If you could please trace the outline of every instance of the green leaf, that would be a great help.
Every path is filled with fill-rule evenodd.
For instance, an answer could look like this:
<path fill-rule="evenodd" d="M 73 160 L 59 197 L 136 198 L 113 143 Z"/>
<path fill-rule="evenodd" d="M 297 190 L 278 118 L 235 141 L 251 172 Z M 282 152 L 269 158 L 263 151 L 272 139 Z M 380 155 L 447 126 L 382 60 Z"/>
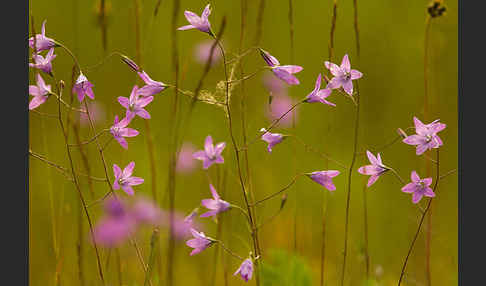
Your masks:
<path fill-rule="evenodd" d="M 309 267 L 301 257 L 282 249 L 270 250 L 270 259 L 262 263 L 261 268 L 262 286 L 308 286 L 312 285 L 311 278 L 311 272 Z"/>

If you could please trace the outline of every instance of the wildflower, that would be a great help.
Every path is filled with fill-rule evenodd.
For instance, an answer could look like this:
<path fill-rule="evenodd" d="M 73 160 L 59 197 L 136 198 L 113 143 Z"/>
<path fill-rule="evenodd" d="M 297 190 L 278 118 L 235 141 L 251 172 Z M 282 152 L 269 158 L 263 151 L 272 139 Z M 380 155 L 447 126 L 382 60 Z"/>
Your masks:
<path fill-rule="evenodd" d="M 209 34 L 212 35 L 210 24 L 208 20 L 208 18 L 211 12 L 210 8 L 210 4 L 208 4 L 203 11 L 201 17 L 190 11 L 185 10 L 184 14 L 187 20 L 190 24 L 190 25 L 183 26 L 178 28 L 178 30 L 187 30 L 195 28 L 201 31 Z"/>
<path fill-rule="evenodd" d="M 221 154 L 227 144 L 224 142 L 217 143 L 214 147 L 212 138 L 209 134 L 205 140 L 204 149 L 193 153 L 193 158 L 203 161 L 203 169 L 207 169 L 214 163 L 220 164 L 224 163 L 224 159 Z"/>
<path fill-rule="evenodd" d="M 273 95 L 286 95 L 288 86 L 285 84 L 279 79 L 269 73 L 265 73 L 263 77 L 263 83 L 268 92 L 269 92 Z"/>
<path fill-rule="evenodd" d="M 262 49 L 259 49 L 261 55 L 267 64 L 267 65 L 271 67 L 274 75 L 285 82 L 290 85 L 296 85 L 300 84 L 299 80 L 292 74 L 297 73 L 303 70 L 302 66 L 293 65 L 281 65 L 277 59 L 271 55 L 266 51 Z"/>
<path fill-rule="evenodd" d="M 351 69 L 349 59 L 347 53 L 343 58 L 340 66 L 336 65 L 336 64 L 325 61 L 325 65 L 327 69 L 329 69 L 331 73 L 334 77 L 330 81 L 326 88 L 335 89 L 342 87 L 347 94 L 351 96 L 353 95 L 353 85 L 352 81 L 361 78 L 363 74 L 357 70 Z"/>
<path fill-rule="evenodd" d="M 144 198 L 141 198 L 136 201 L 132 207 L 131 214 L 134 218 L 139 224 L 148 224 L 152 225 L 157 226 L 161 224 L 162 217 L 162 213 L 160 209 L 156 205 L 156 204 L 149 200 Z M 143 183 L 143 179 L 142 180 Z"/>
<path fill-rule="evenodd" d="M 135 162 L 132 161 L 125 167 L 123 171 L 121 169 L 117 164 L 113 164 L 113 169 L 115 180 L 113 184 L 113 188 L 118 191 L 121 187 L 127 194 L 131 195 L 135 194 L 132 186 L 143 184 L 144 180 L 143 178 L 135 177 L 132 176 L 133 170 L 135 166 Z"/>
<path fill-rule="evenodd" d="M 92 99 L 94 99 L 94 94 L 92 89 L 93 85 L 91 82 L 89 82 L 85 75 L 81 72 L 79 76 L 76 81 L 76 82 L 73 87 L 72 92 L 77 94 L 78 98 L 78 99 L 81 103 L 84 99 L 85 95 L 86 95 Z"/>
<path fill-rule="evenodd" d="M 34 37 L 29 38 L 29 44 L 30 48 L 34 49 L 34 42 L 36 46 L 35 49 L 38 52 L 45 50 L 50 50 L 48 49 L 53 48 L 57 45 L 56 44 L 54 40 L 45 36 L 45 30 L 46 20 L 44 20 L 41 30 L 41 34 L 39 34 L 35 35 L 35 41 L 34 41 Z"/>
<path fill-rule="evenodd" d="M 203 199 L 200 203 L 208 209 L 210 209 L 211 210 L 203 214 L 199 217 L 205 217 L 216 216 L 218 213 L 223 212 L 229 209 L 231 204 L 221 199 L 219 195 L 216 190 L 212 184 L 209 184 L 210 188 L 213 198 L 214 199 Z"/>
<path fill-rule="evenodd" d="M 261 138 L 262 140 L 268 143 L 267 149 L 270 154 L 272 151 L 273 146 L 281 142 L 285 139 L 285 135 L 278 133 L 272 133 L 268 132 L 265 128 L 261 128 L 260 131 L 265 133 L 261 136 Z"/>
<path fill-rule="evenodd" d="M 210 40 L 202 42 L 195 47 L 194 56 L 195 60 L 200 64 L 205 65 L 209 59 L 211 54 L 211 49 L 215 41 L 213 40 Z M 222 55 L 220 50 L 216 48 L 213 50 L 213 54 L 212 56 L 210 65 L 213 65 L 217 63 L 221 60 Z"/>
<path fill-rule="evenodd" d="M 57 56 L 54 53 L 54 48 L 51 48 L 44 58 L 41 54 L 33 54 L 33 59 L 35 63 L 29 63 L 29 67 L 35 68 L 39 69 L 48 74 L 52 74 L 52 65 L 51 61 Z"/>
<path fill-rule="evenodd" d="M 251 279 L 253 271 L 253 263 L 251 259 L 252 258 L 249 258 L 245 259 L 237 270 L 234 274 L 235 275 L 240 274 L 241 278 L 246 282 L 247 282 Z"/>
<path fill-rule="evenodd" d="M 194 221 L 194 219 L 197 215 L 198 211 L 198 208 L 196 208 L 188 215 L 184 217 L 184 215 L 177 211 L 174 211 L 172 215 L 174 221 L 172 227 L 174 236 L 178 239 L 187 239 L 191 233 L 189 229 L 199 227 Z M 171 218 L 170 212 L 165 212 L 163 215 L 163 224 L 166 226 L 171 227 L 170 220 L 170 216 Z"/>
<path fill-rule="evenodd" d="M 143 81 L 147 84 L 139 89 L 138 90 L 138 94 L 145 97 L 146 96 L 151 96 L 156 94 L 162 91 L 167 88 L 167 87 L 168 86 L 161 82 L 152 80 L 145 71 L 140 71 L 142 72 L 138 72 L 138 74 Z"/>
<path fill-rule="evenodd" d="M 411 176 L 411 180 L 412 182 L 404 186 L 401 190 L 406 193 L 413 193 L 412 202 L 415 204 L 419 202 L 423 196 L 430 197 L 435 197 L 435 194 L 430 186 L 432 183 L 432 178 L 428 178 L 420 179 L 420 178 L 416 172 L 417 171 L 412 171 Z"/>
<path fill-rule="evenodd" d="M 321 76 L 320 72 L 319 74 L 316 81 L 314 90 L 306 96 L 305 102 L 311 103 L 315 102 L 319 102 L 333 106 L 337 105 L 331 102 L 330 102 L 325 99 L 326 98 L 331 94 L 332 90 L 328 88 L 322 89 L 320 89 L 321 83 Z"/>
<path fill-rule="evenodd" d="M 358 169 L 358 172 L 364 175 L 371 175 L 371 176 L 368 181 L 367 186 L 368 187 L 375 183 L 378 178 L 384 173 L 390 169 L 382 163 L 382 160 L 380 154 L 378 153 L 376 158 L 370 151 L 366 151 L 367 156 L 371 164 L 372 165 L 369 165 L 363 166 Z"/>
<path fill-rule="evenodd" d="M 126 206 L 120 199 L 114 198 L 105 201 L 104 209 L 105 211 L 105 216 L 98 222 L 94 230 L 94 238 L 97 243 L 109 247 L 113 247 L 118 245 L 130 237 L 130 235 L 137 229 L 136 221 L 130 216 Z"/>
<path fill-rule="evenodd" d="M 140 133 L 136 130 L 131 128 L 126 127 L 130 122 L 133 117 L 126 117 L 120 121 L 118 121 L 118 116 L 115 116 L 115 118 L 114 123 L 110 129 L 110 132 L 123 148 L 127 149 L 128 147 L 127 140 L 123 137 L 133 137 L 138 135 Z"/>
<path fill-rule="evenodd" d="M 216 241 L 211 238 L 205 236 L 204 232 L 199 232 L 192 228 L 191 227 L 190 231 L 194 238 L 187 241 L 186 245 L 192 248 L 194 248 L 190 254 L 191 256 L 199 253 L 204 250 L 211 245 Z"/>
<path fill-rule="evenodd" d="M 127 109 L 126 114 L 127 117 L 131 116 L 133 117 L 137 115 L 145 119 L 150 119 L 151 117 L 149 113 L 143 108 L 150 103 L 154 98 L 153 96 L 139 96 L 137 92 L 139 90 L 137 85 L 135 85 L 132 90 L 129 98 L 120 96 L 118 97 L 118 101 L 121 105 Z"/>
<path fill-rule="evenodd" d="M 182 146 L 178 156 L 178 158 L 176 166 L 176 172 L 181 173 L 189 173 L 195 168 L 196 162 L 192 156 L 192 154 L 196 151 L 194 146 L 191 143 L 185 142 Z"/>
<path fill-rule="evenodd" d="M 332 181 L 332 177 L 333 178 L 340 174 L 340 172 L 336 170 L 329 170 L 327 171 L 318 171 L 307 174 L 306 175 L 310 177 L 312 180 L 319 184 L 323 186 L 330 191 L 333 191 L 337 189 Z"/>
<path fill-rule="evenodd" d="M 106 113 L 104 107 L 99 102 L 95 101 L 90 101 L 92 102 L 88 102 L 88 108 L 90 117 L 94 124 L 98 122 L 104 122 L 106 117 Z M 87 113 L 81 112 L 79 114 L 79 121 L 82 126 L 88 126 L 89 124 L 89 119 Z"/>
<path fill-rule="evenodd" d="M 429 149 L 438 148 L 444 144 L 437 134 L 439 132 L 446 128 L 446 124 L 440 123 L 438 119 L 429 124 L 424 124 L 416 117 L 414 117 L 414 122 L 416 134 L 408 136 L 402 141 L 405 143 L 411 145 L 416 145 L 416 154 L 420 155 Z"/>
<path fill-rule="evenodd" d="M 266 116 L 271 120 L 277 120 L 293 106 L 292 98 L 286 95 L 279 95 L 274 97 L 268 109 L 266 109 Z M 297 119 L 297 112 L 295 109 L 291 112 L 288 112 L 279 122 L 279 126 L 283 127 L 287 127 L 291 126 L 292 122 Z"/>
<path fill-rule="evenodd" d="M 40 74 L 37 74 L 37 85 L 30 85 L 29 88 L 29 94 L 35 97 L 30 101 L 29 106 L 29 110 L 35 109 L 37 107 L 42 104 L 47 100 L 48 96 L 51 92 L 51 85 L 46 85 L 43 79 Z"/>

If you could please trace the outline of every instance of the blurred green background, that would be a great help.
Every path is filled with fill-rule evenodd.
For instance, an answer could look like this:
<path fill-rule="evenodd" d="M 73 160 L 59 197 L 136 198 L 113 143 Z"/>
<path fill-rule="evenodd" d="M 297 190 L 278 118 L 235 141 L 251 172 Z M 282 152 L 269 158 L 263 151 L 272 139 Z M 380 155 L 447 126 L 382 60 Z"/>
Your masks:
<path fill-rule="evenodd" d="M 357 57 L 353 24 L 353 0 L 338 1 L 333 62 L 340 63 L 343 55 L 348 52 L 353 67 L 365 74 L 360 81 L 361 109 L 358 147 L 360 151 L 384 145 L 396 137 L 396 129 L 412 126 L 414 114 L 427 123 L 438 118 L 448 126 L 439 135 L 445 143 L 441 148 L 441 173 L 456 169 L 458 163 L 457 142 L 457 1 L 446 1 L 447 14 L 431 21 L 429 60 L 429 113 L 424 120 L 424 36 L 427 1 L 358 1 L 361 56 Z M 274 148 L 273 154 L 267 153 L 265 144 L 260 141 L 249 148 L 251 186 L 257 199 L 277 191 L 289 183 L 296 173 L 337 168 L 343 172 L 334 180 L 337 188 L 333 194 L 306 178 L 301 178 L 288 192 L 288 199 L 283 211 L 260 231 L 264 262 L 272 263 L 271 248 L 297 254 L 308 269 L 312 285 L 319 285 L 323 206 L 327 205 L 326 228 L 325 285 L 338 285 L 342 262 L 346 197 L 346 171 L 308 151 L 290 138 Z M 30 285 L 54 285 L 57 268 L 62 285 L 79 285 L 78 262 L 79 201 L 74 185 L 58 172 L 37 159 L 30 157 L 29 177 L 30 215 Z M 135 60 L 135 0 L 107 1 L 107 53 L 103 51 L 98 14 L 99 2 L 90 0 L 31 0 L 29 13 L 35 18 L 35 29 L 39 33 L 42 20 L 47 19 L 47 35 L 70 47 L 84 67 L 94 66 L 112 51 L 120 51 Z M 420 212 L 411 201 L 411 196 L 400 191 L 401 185 L 388 173 L 366 191 L 368 209 L 370 276 L 380 285 L 396 285 L 405 256 L 417 226 Z M 337 107 L 316 104 L 299 106 L 295 128 L 275 128 L 278 132 L 296 135 L 310 145 L 349 165 L 352 156 L 355 107 L 350 100 L 335 92 L 329 98 Z M 305 68 L 297 76 L 302 84 L 289 87 L 288 94 L 297 101 L 313 90 L 317 73 L 324 71 L 323 62 L 327 60 L 333 1 L 294 1 L 293 6 L 295 40 L 294 63 Z M 442 180 L 432 210 L 431 255 L 431 276 L 433 285 L 454 285 L 458 283 L 457 262 L 457 173 Z M 171 27 L 172 1 L 162 0 L 157 18 L 153 16 L 157 0 L 141 0 L 142 66 L 154 79 L 167 83 L 175 82 L 171 64 Z M 197 102 L 186 139 L 201 149 L 205 137 L 210 133 L 216 142 L 227 141 L 224 165 L 208 169 L 212 180 L 227 172 L 226 182 L 218 189 L 227 201 L 243 206 L 233 151 L 224 114 L 221 108 Z M 189 258 L 190 249 L 180 240 L 176 246 L 175 266 L 175 285 L 224 285 L 244 285 L 242 279 L 231 276 L 240 263 L 220 251 L 215 261 L 216 246 Z M 85 73 L 94 85 L 96 100 L 105 110 L 105 116 L 96 126 L 97 130 L 111 126 L 114 116 L 125 113 L 115 98 L 129 95 L 138 77 L 116 57 L 110 57 L 101 66 Z M 358 167 L 369 163 L 364 156 L 359 156 L 353 172 L 346 285 L 365 285 L 365 270 L 363 212 L 363 188 L 367 178 L 355 172 Z M 147 109 L 152 115 L 150 123 L 155 146 L 158 200 L 162 208 L 167 208 L 167 177 L 169 133 L 174 92 L 168 89 L 157 96 Z M 288 0 L 266 0 L 261 46 L 285 64 L 291 64 L 288 13 Z M 145 178 L 145 183 L 135 188 L 137 194 L 151 196 L 151 179 L 144 124 L 139 117 L 130 124 L 142 134 L 128 140 L 129 148 L 126 152 L 114 141 L 105 152 L 108 164 L 127 165 L 130 160 L 136 161 L 135 175 Z M 40 116 L 30 112 L 30 149 L 63 166 L 69 166 L 57 119 Z M 210 194 L 206 175 L 199 162 L 194 172 L 176 176 L 176 209 L 188 213 Z M 192 30 L 178 32 L 182 90 L 194 90 L 204 68 L 193 59 L 195 45 L 207 39 L 207 34 Z M 269 95 L 262 83 L 263 73 L 245 82 L 248 134 L 251 139 L 270 122 L 265 115 Z M 240 32 L 240 1 L 212 1 L 211 24 L 217 32 L 223 15 L 227 15 L 227 26 L 222 41 L 230 54 L 238 51 Z M 397 143 L 381 152 L 384 163 L 394 168 L 408 181 L 412 169 L 425 177 L 425 158 L 416 156 L 414 147 Z M 223 214 L 222 241 L 245 258 L 248 254 L 248 235 L 241 215 L 236 212 Z M 404 285 L 426 285 L 425 224 L 409 262 Z M 127 243 L 119 249 L 123 285 L 143 285 L 143 273 L 132 246 Z M 86 217 L 82 214 L 84 238 L 82 253 L 86 285 L 99 285 L 93 248 L 88 243 Z M 72 63 L 67 53 L 56 48 L 57 57 L 53 63 L 56 77 L 70 84 Z M 259 1 L 249 0 L 244 48 L 253 46 Z M 102 259 L 108 285 L 119 285 L 114 254 L 102 248 Z M 182 12 L 187 9 L 200 14 L 207 1 L 183 0 L 177 26 L 187 25 Z M 160 244 L 163 265 L 156 265 L 155 276 L 161 270 L 160 285 L 165 285 L 167 230 L 162 228 Z M 87 149 L 93 176 L 103 177 L 104 173 L 95 145 L 91 144 Z M 280 203 L 277 197 L 257 209 L 258 218 L 262 222 L 278 210 Z M 213 90 L 216 83 L 224 78 L 222 64 L 212 67 L 203 88 Z M 240 93 L 236 87 L 233 100 L 237 140 L 241 146 Z M 252 73 L 265 64 L 256 52 L 244 58 L 245 73 Z M 81 183 L 88 202 L 100 197 L 108 191 L 106 184 L 95 182 L 95 198 L 88 193 L 87 182 L 83 177 Z M 136 237 L 148 261 L 150 229 L 145 229 Z M 208 235 L 216 236 L 217 224 L 207 219 L 198 219 Z M 58 106 L 53 98 L 37 110 L 54 114 Z M 89 208 L 95 222 L 102 214 L 101 204 Z M 78 151 L 73 148 L 75 165 L 82 171 L 83 166 Z M 181 108 L 184 113 L 189 103 L 188 98 L 182 98 Z M 88 127 L 81 130 L 84 141 L 90 137 Z M 35 83 L 32 69 L 29 75 L 31 84 Z"/>

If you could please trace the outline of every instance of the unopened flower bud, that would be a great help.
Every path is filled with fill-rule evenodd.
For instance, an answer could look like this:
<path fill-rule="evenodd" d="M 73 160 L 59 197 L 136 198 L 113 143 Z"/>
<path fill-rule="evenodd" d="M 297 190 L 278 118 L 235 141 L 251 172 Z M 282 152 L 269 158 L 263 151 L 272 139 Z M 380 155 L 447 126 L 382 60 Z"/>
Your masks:
<path fill-rule="evenodd" d="M 140 71 L 140 69 L 138 65 L 132 60 L 126 56 L 122 55 L 121 54 L 122 61 L 123 61 L 136 72 Z"/>
<path fill-rule="evenodd" d="M 281 200 L 280 209 L 281 210 L 282 210 L 287 200 L 287 196 L 288 197 L 287 193 L 284 193 L 282 196 Z"/>
<path fill-rule="evenodd" d="M 406 138 L 408 135 L 404 132 L 406 131 L 403 131 L 400 127 L 399 129 L 398 127 L 397 132 L 401 137 Z"/>

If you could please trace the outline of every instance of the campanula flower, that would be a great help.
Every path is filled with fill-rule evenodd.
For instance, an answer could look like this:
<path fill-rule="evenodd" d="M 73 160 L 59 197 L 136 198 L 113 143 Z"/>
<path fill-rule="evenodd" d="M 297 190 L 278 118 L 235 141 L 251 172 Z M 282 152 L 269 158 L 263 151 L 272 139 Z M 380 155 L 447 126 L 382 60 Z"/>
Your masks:
<path fill-rule="evenodd" d="M 94 94 L 92 89 L 93 85 L 91 82 L 89 82 L 85 75 L 81 72 L 79 76 L 76 81 L 76 82 L 73 87 L 72 92 L 77 94 L 78 98 L 78 99 L 81 103 L 84 99 L 85 95 L 86 95 L 92 99 L 94 99 Z"/>
<path fill-rule="evenodd" d="M 199 44 L 195 47 L 194 54 L 195 61 L 202 65 L 206 64 L 210 57 L 211 48 L 213 45 L 215 41 L 213 40 L 208 40 Z M 212 56 L 210 65 L 212 66 L 220 61 L 222 57 L 221 51 L 216 47 L 213 51 L 213 55 Z"/>
<path fill-rule="evenodd" d="M 135 166 L 135 162 L 132 161 L 125 167 L 123 171 L 121 169 L 117 164 L 113 164 L 113 170 L 115 178 L 113 185 L 113 189 L 118 190 L 121 188 L 129 195 L 134 195 L 134 191 L 132 186 L 140 185 L 144 182 L 144 178 L 134 177 L 132 175 Z"/>
<path fill-rule="evenodd" d="M 270 72 L 266 72 L 263 76 L 263 84 L 267 90 L 268 92 L 272 94 L 272 96 L 283 95 L 287 95 L 287 93 L 288 85 L 287 85 L 281 80 L 272 75 Z"/>
<path fill-rule="evenodd" d="M 134 117 L 126 117 L 120 121 L 119 122 L 118 116 L 115 116 L 115 118 L 114 123 L 110 129 L 110 132 L 123 148 L 127 149 L 128 147 L 127 140 L 123 137 L 133 137 L 138 135 L 140 133 L 136 130 L 131 128 L 127 128 L 128 125 L 133 118 Z"/>
<path fill-rule="evenodd" d="M 120 96 L 118 97 L 118 101 L 121 105 L 127 109 L 126 114 L 127 117 L 133 116 L 137 115 L 145 119 L 150 119 L 150 114 L 143 108 L 146 106 L 155 98 L 152 96 L 139 96 L 138 91 L 139 90 L 137 85 L 135 85 L 132 90 L 129 98 Z"/>
<path fill-rule="evenodd" d="M 318 171 L 307 174 L 306 175 L 312 179 L 314 181 L 319 184 L 323 186 L 330 191 L 333 191 L 337 189 L 332 181 L 332 177 L 333 178 L 340 174 L 340 172 L 336 170 L 329 170 L 327 171 Z"/>
<path fill-rule="evenodd" d="M 363 166 L 358 169 L 358 172 L 364 175 L 371 175 L 371 176 L 368 181 L 367 186 L 368 187 L 375 183 L 378 178 L 387 171 L 390 169 L 382 163 L 382 160 L 380 154 L 378 153 L 376 157 L 369 151 L 366 151 L 367 156 L 371 164 L 372 165 L 369 165 Z"/>
<path fill-rule="evenodd" d="M 215 216 L 219 213 L 223 212 L 229 209 L 231 204 L 221 199 L 219 195 L 216 190 L 212 184 L 209 184 L 210 188 L 213 198 L 214 199 L 202 199 L 201 204 L 205 207 L 211 211 L 204 213 L 199 217 L 208 217 Z"/>
<path fill-rule="evenodd" d="M 328 88 L 322 89 L 320 89 L 321 85 L 321 76 L 320 72 L 319 74 L 316 81 L 314 90 L 306 96 L 305 102 L 311 103 L 315 102 L 319 102 L 333 106 L 337 105 L 331 102 L 330 102 L 325 99 L 326 98 L 331 94 L 332 90 Z"/>
<path fill-rule="evenodd" d="M 203 169 L 207 169 L 214 163 L 220 164 L 224 163 L 224 159 L 221 154 L 227 144 L 224 142 L 217 143 L 214 147 L 212 138 L 209 134 L 205 140 L 204 149 L 193 153 L 193 158 L 203 161 Z"/>
<path fill-rule="evenodd" d="M 286 95 L 277 95 L 279 96 L 274 96 L 271 103 L 268 107 L 266 105 L 266 116 L 271 120 L 277 120 L 293 106 L 292 98 Z M 292 122 L 297 120 L 297 113 L 298 115 L 296 108 L 292 112 L 288 112 L 279 122 L 279 126 L 284 127 L 290 127 L 292 124 Z M 295 115 L 295 120 L 294 118 Z"/>
<path fill-rule="evenodd" d="M 156 94 L 162 91 L 167 88 L 167 85 L 163 83 L 158 81 L 152 80 L 149 76 L 145 71 L 140 71 L 142 72 L 138 72 L 138 74 L 143 81 L 147 84 L 139 89 L 138 90 L 137 94 L 145 97 L 146 96 L 151 96 Z"/>
<path fill-rule="evenodd" d="M 184 13 L 185 16 L 190 25 L 183 26 L 178 28 L 178 30 L 185 30 L 194 29 L 194 28 L 212 35 L 210 24 L 208 18 L 211 12 L 210 8 L 210 4 L 208 4 L 203 11 L 201 17 L 194 13 L 186 10 Z"/>
<path fill-rule="evenodd" d="M 146 224 L 150 225 L 157 226 L 161 225 L 162 221 L 162 211 L 158 208 L 156 204 L 150 200 L 145 198 L 139 198 L 133 205 L 131 209 L 131 214 L 138 224 Z M 142 181 L 143 183 L 143 178 Z"/>
<path fill-rule="evenodd" d="M 190 254 L 191 256 L 199 253 L 204 250 L 211 245 L 216 241 L 211 238 L 207 237 L 203 232 L 199 232 L 192 228 L 191 227 L 190 231 L 194 238 L 187 241 L 186 245 L 192 248 L 194 248 Z"/>
<path fill-rule="evenodd" d="M 36 34 L 35 37 L 35 41 L 34 41 L 34 37 L 29 38 L 29 44 L 30 48 L 34 49 L 34 42 L 35 42 L 36 47 L 35 48 L 36 52 L 39 52 L 45 50 L 50 50 L 48 49 L 53 48 L 57 45 L 56 44 L 54 40 L 45 36 L 45 30 L 46 20 L 44 20 L 41 30 L 41 34 Z"/>
<path fill-rule="evenodd" d="M 194 170 L 196 166 L 196 162 L 193 157 L 192 155 L 196 150 L 194 146 L 190 143 L 189 142 L 185 142 L 182 146 L 179 153 L 177 162 L 176 167 L 176 172 L 181 173 L 189 173 Z"/>
<path fill-rule="evenodd" d="M 240 266 L 237 270 L 233 275 L 235 275 L 240 274 L 241 278 L 246 282 L 247 282 L 252 278 L 253 268 L 253 263 L 251 259 L 252 258 L 247 258 L 242 262 Z"/>
<path fill-rule="evenodd" d="M 438 148 L 444 144 L 437 134 L 439 132 L 446 128 L 446 124 L 440 123 L 438 119 L 429 124 L 423 124 L 417 117 L 413 117 L 414 121 L 416 134 L 408 136 L 402 141 L 405 143 L 411 145 L 416 145 L 416 154 L 419 155 L 423 154 L 426 151 L 434 148 Z"/>
<path fill-rule="evenodd" d="M 290 85 L 296 85 L 300 84 L 299 80 L 292 74 L 297 73 L 303 70 L 302 66 L 293 65 L 281 65 L 277 59 L 271 55 L 266 51 L 262 49 L 259 49 L 261 55 L 267 64 L 267 65 L 271 67 L 274 75 L 285 82 Z"/>
<path fill-rule="evenodd" d="M 29 88 L 29 94 L 33 96 L 33 99 L 30 101 L 29 106 L 29 110 L 30 110 L 34 109 L 45 102 L 48 98 L 48 96 L 51 92 L 51 85 L 46 85 L 45 81 L 43 79 L 40 74 L 37 74 L 37 85 L 30 85 Z"/>
<path fill-rule="evenodd" d="M 127 205 L 117 198 L 113 197 L 105 201 L 104 208 L 105 215 L 99 221 L 94 229 L 94 238 L 97 243 L 104 246 L 111 247 L 117 246 L 129 238 L 135 231 L 137 227 L 136 221 L 133 218 L 129 213 Z"/>
<path fill-rule="evenodd" d="M 174 223 L 173 224 L 173 233 L 176 239 L 186 239 L 191 236 L 190 228 L 199 228 L 200 227 L 194 220 L 198 212 L 198 208 L 195 208 L 189 215 L 185 216 L 179 211 L 174 211 L 173 214 Z M 170 228 L 170 212 L 166 211 L 167 212 L 163 212 L 163 225 Z"/>
<path fill-rule="evenodd" d="M 267 149 L 270 154 L 272 152 L 272 148 L 277 144 L 281 142 L 285 139 L 285 135 L 278 133 L 274 133 L 268 132 L 265 128 L 261 128 L 260 131 L 265 133 L 261 136 L 261 138 L 262 140 L 268 143 Z"/>
<path fill-rule="evenodd" d="M 29 63 L 29 67 L 35 68 L 39 69 L 48 74 L 52 74 L 52 60 L 57 57 L 54 53 L 54 48 L 51 48 L 44 58 L 41 54 L 34 54 L 32 55 L 34 62 L 35 63 Z"/>
<path fill-rule="evenodd" d="M 413 193 L 412 200 L 413 203 L 415 204 L 419 202 L 423 196 L 430 197 L 435 197 L 435 194 L 430 186 L 432 183 L 432 178 L 428 178 L 420 179 L 420 178 L 416 172 L 417 171 L 412 171 L 411 176 L 411 180 L 412 182 L 404 186 L 401 190 L 406 193 Z"/>
<path fill-rule="evenodd" d="M 340 66 L 330 62 L 325 61 L 325 65 L 327 69 L 329 69 L 331 73 L 334 77 L 330 81 L 326 87 L 332 89 L 337 89 L 342 87 L 347 94 L 351 96 L 353 95 L 353 85 L 352 81 L 361 78 L 363 74 L 357 70 L 351 69 L 349 59 L 347 53 L 343 58 Z"/>

